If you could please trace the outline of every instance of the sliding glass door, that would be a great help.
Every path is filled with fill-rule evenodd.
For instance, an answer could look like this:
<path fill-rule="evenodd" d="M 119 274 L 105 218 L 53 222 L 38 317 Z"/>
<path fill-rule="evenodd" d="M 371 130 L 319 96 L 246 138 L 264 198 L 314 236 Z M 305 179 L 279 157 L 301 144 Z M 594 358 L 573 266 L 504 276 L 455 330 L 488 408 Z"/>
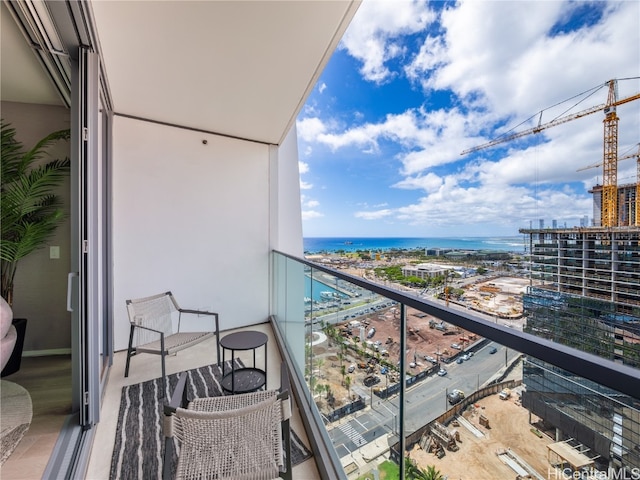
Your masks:
<path fill-rule="evenodd" d="M 98 149 L 99 143 L 99 106 L 98 55 L 81 46 L 77 67 L 72 83 L 72 129 L 73 149 L 72 176 L 74 183 L 72 202 L 72 273 L 76 275 L 77 282 L 72 289 L 70 307 L 73 325 L 73 410 L 79 412 L 79 422 L 82 429 L 90 429 L 99 419 L 99 393 L 100 309 L 100 267 L 99 214 L 100 208 L 99 187 L 100 174 Z"/>

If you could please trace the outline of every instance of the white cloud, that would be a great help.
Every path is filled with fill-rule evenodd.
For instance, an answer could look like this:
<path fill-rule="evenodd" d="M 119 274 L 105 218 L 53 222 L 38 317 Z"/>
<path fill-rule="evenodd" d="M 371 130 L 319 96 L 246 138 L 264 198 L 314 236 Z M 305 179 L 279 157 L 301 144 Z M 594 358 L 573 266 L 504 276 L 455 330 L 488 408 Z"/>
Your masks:
<path fill-rule="evenodd" d="M 395 58 L 405 52 L 405 48 L 400 41 L 400 36 L 421 31 L 431 22 L 435 19 L 434 13 L 428 9 L 426 0 L 375 0 L 362 2 L 353 20 L 342 39 L 341 47 L 347 50 L 349 54 L 362 62 L 361 73 L 365 79 L 378 83 L 388 80 L 392 73 L 385 64 L 388 60 Z"/>
<path fill-rule="evenodd" d="M 362 209 L 354 215 L 362 220 L 394 219 L 411 225 L 446 226 L 449 230 L 469 224 L 479 229 L 490 225 L 523 226 L 524 219 L 578 219 L 592 212 L 592 198 L 585 190 L 602 177 L 598 169 L 576 172 L 578 168 L 601 161 L 603 153 L 602 111 L 536 134 L 461 158 L 460 151 L 486 142 L 528 118 L 518 129 L 533 127 L 539 120 L 536 113 L 545 108 L 541 122 L 547 122 L 559 115 L 582 110 L 606 101 L 606 87 L 567 111 L 579 98 L 554 108 L 546 108 L 614 78 L 638 77 L 640 46 L 637 22 L 640 12 L 640 2 L 589 2 L 589 8 L 602 10 L 602 19 L 594 24 L 561 32 L 556 28 L 585 3 L 581 2 L 551 1 L 516 2 L 462 1 L 443 7 L 440 31 L 428 29 L 436 18 L 425 2 L 364 1 L 344 38 L 341 46 L 362 63 L 361 75 L 367 80 L 383 84 L 402 74 L 425 93 L 425 103 L 375 120 L 358 117 L 352 125 L 321 117 L 320 109 L 297 125 L 303 141 L 327 145 L 335 152 L 348 146 L 376 156 L 386 147 L 384 159 L 397 165 L 398 178 L 394 178 L 388 187 L 420 191 L 421 198 L 395 203 L 396 207 Z M 618 107 L 620 152 L 638 143 L 637 133 L 640 129 L 640 100 Z M 640 92 L 640 80 L 619 83 L 619 98 Z M 410 52 L 404 36 L 423 31 L 422 47 Z M 445 108 L 433 99 L 442 94 L 449 95 L 453 103 Z M 634 164 L 620 166 L 620 175 L 634 175 Z M 389 143 L 395 146 L 395 154 L 389 155 Z"/>
<path fill-rule="evenodd" d="M 299 166 L 299 173 L 301 174 L 308 173 L 309 171 L 309 164 L 301 161 L 298 162 Z"/>
<path fill-rule="evenodd" d="M 314 199 L 309 199 L 304 193 L 301 197 L 301 202 L 302 210 L 301 214 L 302 216 L 302 220 L 312 220 L 312 219 L 324 217 L 324 214 L 316 209 L 320 206 L 320 202 Z"/>
<path fill-rule="evenodd" d="M 319 92 L 322 93 L 324 92 L 327 87 L 326 83 L 322 82 L 318 88 Z"/>
<path fill-rule="evenodd" d="M 433 192 L 438 190 L 442 186 L 443 182 L 442 178 L 432 173 L 429 173 L 425 176 L 407 177 L 393 186 L 397 188 L 408 189 L 421 189 L 427 192 Z"/>
<path fill-rule="evenodd" d="M 406 224 L 453 231 L 463 226 L 473 231 L 477 231 L 485 226 L 529 227 L 522 220 L 544 218 L 548 224 L 553 219 L 574 219 L 577 224 L 581 216 L 590 211 L 591 199 L 569 190 L 563 191 L 499 185 L 486 185 L 475 188 L 462 188 L 452 179 L 448 179 L 439 190 L 421 198 L 416 202 L 399 208 L 374 211 L 358 211 L 356 217 L 366 220 L 393 219 Z"/>
<path fill-rule="evenodd" d="M 308 117 L 298 121 L 296 126 L 297 128 L 298 137 L 303 140 L 307 141 L 311 141 L 316 139 L 317 137 L 325 132 L 326 128 L 322 120 L 316 117 Z"/>
<path fill-rule="evenodd" d="M 323 213 L 311 210 L 303 210 L 302 213 L 302 220 L 310 220 L 312 219 L 324 217 Z"/>
<path fill-rule="evenodd" d="M 367 220 L 378 220 L 383 218 L 388 217 L 393 214 L 393 211 L 389 209 L 381 209 L 383 210 L 371 211 L 360 211 L 355 213 L 354 216 L 357 218 L 361 218 Z"/>
<path fill-rule="evenodd" d="M 309 190 L 313 188 L 313 184 L 300 180 L 300 189 L 303 190 Z"/>

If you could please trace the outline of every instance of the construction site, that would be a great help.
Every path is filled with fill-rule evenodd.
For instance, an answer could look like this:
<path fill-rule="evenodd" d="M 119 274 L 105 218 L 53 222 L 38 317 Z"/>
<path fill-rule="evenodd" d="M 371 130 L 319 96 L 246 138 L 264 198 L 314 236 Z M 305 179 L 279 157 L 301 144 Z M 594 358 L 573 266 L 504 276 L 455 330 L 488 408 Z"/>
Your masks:
<path fill-rule="evenodd" d="M 551 478 L 547 475 L 553 468 L 548 457 L 548 447 L 554 440 L 541 432 L 531 424 L 528 411 L 520 405 L 519 393 L 516 389 L 507 399 L 502 399 L 498 393 L 485 397 L 466 409 L 446 426 L 436 422 L 430 426 L 430 434 L 423 437 L 422 441 L 414 445 L 409 454 L 410 458 L 423 468 L 431 464 L 443 474 L 452 479 L 466 480 L 519 478 L 544 479 Z"/>
<path fill-rule="evenodd" d="M 616 114 L 619 106 L 640 99 L 640 93 L 618 98 L 618 80 L 610 80 L 603 85 L 608 87 L 607 102 L 573 114 L 567 115 L 533 128 L 475 147 L 473 151 L 524 136 L 598 112 L 604 112 L 603 154 L 600 161 L 579 170 L 602 167 L 602 184 L 595 185 L 590 191 L 593 196 L 593 221 L 574 228 L 545 228 L 542 219 L 538 228 L 520 229 L 527 237 L 532 283 L 537 282 L 523 297 L 526 332 L 600 356 L 634 368 L 640 367 L 640 151 L 620 156 L 618 150 L 620 117 Z M 601 387 L 593 400 L 585 400 L 593 391 L 587 381 L 537 359 L 530 359 L 528 368 L 524 369 L 523 380 L 527 387 L 522 393 L 521 400 L 529 415 L 537 416 L 554 427 L 557 446 L 551 448 L 550 457 L 573 457 L 574 452 L 563 447 L 563 441 L 570 441 L 583 446 L 591 458 L 597 458 L 600 467 L 631 471 L 640 468 L 638 398 L 620 395 L 612 389 Z M 636 158 L 635 184 L 619 184 L 618 162 Z M 576 458 L 571 465 L 571 471 L 584 471 L 589 468 L 588 458 Z"/>

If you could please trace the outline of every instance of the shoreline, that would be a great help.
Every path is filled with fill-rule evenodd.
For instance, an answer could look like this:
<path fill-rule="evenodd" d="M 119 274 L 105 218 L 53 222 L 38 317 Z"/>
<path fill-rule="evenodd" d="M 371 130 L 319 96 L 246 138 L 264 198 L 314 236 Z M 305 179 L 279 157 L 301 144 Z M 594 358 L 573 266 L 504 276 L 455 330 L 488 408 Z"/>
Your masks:
<path fill-rule="evenodd" d="M 503 237 L 303 237 L 303 250 L 305 255 L 320 254 L 354 254 L 362 251 L 379 253 L 423 251 L 433 251 L 435 256 L 442 254 L 453 252 L 481 254 L 503 254 L 520 255 L 526 253 L 526 244 L 523 237 L 516 236 L 507 236 Z"/>

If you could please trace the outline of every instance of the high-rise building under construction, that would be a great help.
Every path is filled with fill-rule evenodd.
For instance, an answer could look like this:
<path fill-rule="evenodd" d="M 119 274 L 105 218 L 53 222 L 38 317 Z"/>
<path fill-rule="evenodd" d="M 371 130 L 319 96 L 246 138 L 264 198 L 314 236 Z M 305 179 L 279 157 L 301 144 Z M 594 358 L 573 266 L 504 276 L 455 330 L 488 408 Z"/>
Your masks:
<path fill-rule="evenodd" d="M 635 368 L 640 368 L 640 227 L 579 227 L 555 229 L 521 229 L 528 237 L 528 250 L 530 255 L 531 285 L 523 300 L 526 318 L 525 331 Z M 522 404 L 549 426 L 555 427 L 556 441 L 568 440 L 585 457 L 614 468 L 630 471 L 640 468 L 640 390 L 635 397 L 623 395 L 557 367 L 528 357 L 523 370 L 523 382 L 527 385 Z"/>

